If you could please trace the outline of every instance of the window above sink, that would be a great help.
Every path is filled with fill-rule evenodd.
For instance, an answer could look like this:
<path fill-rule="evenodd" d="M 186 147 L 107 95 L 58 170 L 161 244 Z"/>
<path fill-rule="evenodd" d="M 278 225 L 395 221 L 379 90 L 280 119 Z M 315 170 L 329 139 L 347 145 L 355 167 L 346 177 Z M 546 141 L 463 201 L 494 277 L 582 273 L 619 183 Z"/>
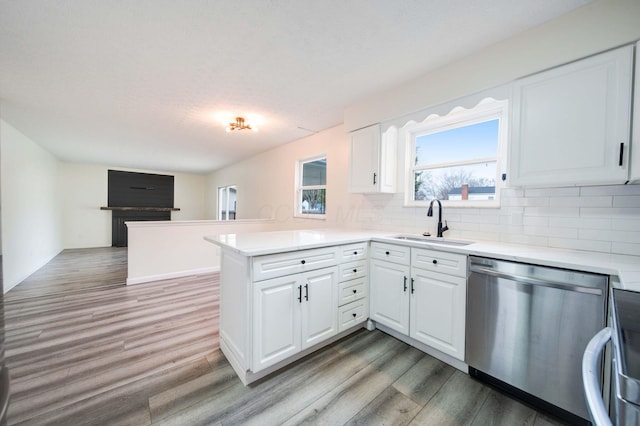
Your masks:
<path fill-rule="evenodd" d="M 405 196 L 405 205 L 424 206 L 432 199 L 442 200 L 447 206 L 499 207 L 499 195 L 506 156 L 506 149 L 508 104 L 506 100 L 500 101 L 490 98 L 486 98 L 470 109 L 459 107 L 454 108 L 444 116 L 430 115 L 421 123 L 412 122 L 403 128 L 407 148 Z"/>

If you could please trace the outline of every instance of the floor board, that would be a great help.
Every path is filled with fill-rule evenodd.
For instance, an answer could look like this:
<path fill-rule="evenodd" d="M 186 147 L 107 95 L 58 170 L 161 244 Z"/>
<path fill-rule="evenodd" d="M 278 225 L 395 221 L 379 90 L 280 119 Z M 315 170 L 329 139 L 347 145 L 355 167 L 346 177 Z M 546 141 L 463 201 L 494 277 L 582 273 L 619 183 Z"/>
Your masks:
<path fill-rule="evenodd" d="M 218 347 L 219 274 L 211 274 L 126 286 L 126 248 L 101 248 L 64 251 L 45 266 L 5 295 L 6 359 L 10 370 L 12 395 L 8 416 L 9 425 L 177 425 L 242 424 L 269 425 L 298 424 L 357 425 L 457 424 L 552 425 L 558 422 L 492 389 L 447 365 L 379 331 L 361 330 L 249 386 L 242 385 Z"/>

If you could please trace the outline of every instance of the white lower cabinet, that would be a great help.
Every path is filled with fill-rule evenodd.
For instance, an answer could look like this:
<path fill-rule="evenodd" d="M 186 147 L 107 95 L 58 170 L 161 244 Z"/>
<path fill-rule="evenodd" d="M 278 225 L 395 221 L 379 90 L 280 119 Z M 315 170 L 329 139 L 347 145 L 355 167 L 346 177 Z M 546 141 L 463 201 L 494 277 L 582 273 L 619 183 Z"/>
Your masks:
<path fill-rule="evenodd" d="M 253 304 L 254 308 L 253 329 L 253 372 L 257 372 L 281 361 L 336 334 L 338 330 L 338 267 L 331 267 L 314 271 L 265 280 L 254 284 Z"/>
<path fill-rule="evenodd" d="M 414 268 L 412 272 L 412 292 L 410 300 L 410 337 L 442 352 L 461 360 L 464 360 L 466 294 L 466 278 L 441 274 Z"/>
<path fill-rule="evenodd" d="M 409 301 L 408 282 L 410 274 L 410 267 L 407 265 L 398 264 L 382 260 L 372 259 L 370 263 L 370 315 L 371 319 L 389 327 L 404 334 L 409 334 Z"/>
<path fill-rule="evenodd" d="M 370 311 L 371 319 L 430 347 L 460 360 L 464 360 L 466 293 L 466 255 L 423 249 L 389 245 L 374 242 L 371 247 L 372 257 L 370 271 L 371 300 Z M 395 256 L 391 254 L 409 250 L 411 255 Z M 386 259 L 399 259 L 400 264 Z"/>

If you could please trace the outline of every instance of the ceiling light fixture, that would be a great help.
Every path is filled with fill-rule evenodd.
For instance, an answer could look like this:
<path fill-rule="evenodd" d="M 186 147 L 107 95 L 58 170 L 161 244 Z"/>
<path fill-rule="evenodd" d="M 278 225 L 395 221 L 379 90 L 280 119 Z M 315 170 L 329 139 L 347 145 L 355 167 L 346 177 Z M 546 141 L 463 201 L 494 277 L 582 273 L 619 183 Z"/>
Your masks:
<path fill-rule="evenodd" d="M 226 132 L 230 132 L 236 130 L 250 130 L 257 131 L 257 128 L 252 128 L 250 124 L 245 123 L 245 119 L 242 117 L 236 117 L 234 122 L 230 122 L 229 124 L 226 128 Z"/>

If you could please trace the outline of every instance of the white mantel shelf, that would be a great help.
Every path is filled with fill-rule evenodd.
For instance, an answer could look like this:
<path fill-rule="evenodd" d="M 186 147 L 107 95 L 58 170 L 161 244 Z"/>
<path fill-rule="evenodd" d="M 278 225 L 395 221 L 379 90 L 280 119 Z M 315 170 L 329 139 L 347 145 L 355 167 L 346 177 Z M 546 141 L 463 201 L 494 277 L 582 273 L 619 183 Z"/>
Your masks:
<path fill-rule="evenodd" d="M 640 292 L 640 257 L 583 251 L 549 248 L 484 241 L 479 241 L 466 246 L 450 246 L 398 240 L 391 237 L 400 233 L 364 230 L 334 229 L 321 229 L 319 230 L 300 230 L 211 235 L 204 239 L 222 248 L 249 257 L 316 248 L 332 245 L 347 244 L 365 241 L 380 241 L 402 245 L 427 248 L 469 255 L 473 255 L 596 273 L 618 277 L 619 282 L 611 282 L 615 287 Z"/>

